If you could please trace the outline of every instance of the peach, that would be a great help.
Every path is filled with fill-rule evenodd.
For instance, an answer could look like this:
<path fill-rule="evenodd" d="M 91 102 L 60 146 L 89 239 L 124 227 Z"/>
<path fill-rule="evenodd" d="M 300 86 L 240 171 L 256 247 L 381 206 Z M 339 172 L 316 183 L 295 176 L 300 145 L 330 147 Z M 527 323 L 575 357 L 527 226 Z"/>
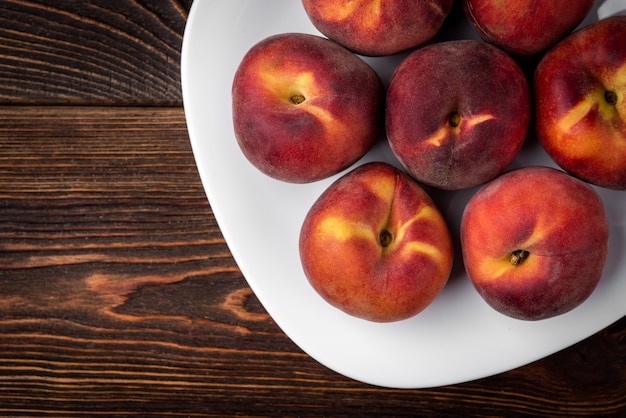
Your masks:
<path fill-rule="evenodd" d="M 536 55 L 548 49 L 566 36 L 580 24 L 590 11 L 593 5 L 593 0 L 522 0 L 506 1 L 480 0 L 463 0 L 463 7 L 469 20 L 483 39 L 515 55 L 524 56 Z"/>
<path fill-rule="evenodd" d="M 354 163 L 369 150 L 382 131 L 384 107 L 384 87 L 377 73 L 364 61 L 345 48 L 327 39 L 309 34 L 287 33 L 271 36 L 260 41 L 246 53 L 235 74 L 232 89 L 232 113 L 235 136 L 244 155 L 257 169 L 269 176 L 283 181 L 295 183 L 308 183 L 334 175 Z"/>
<path fill-rule="evenodd" d="M 537 166 L 529 166 L 506 173 L 485 185 L 470 199 L 463 213 L 461 224 L 462 255 L 466 271 L 474 286 L 485 301 L 498 312 L 511 317 L 524 320 L 540 320 L 566 313 L 583 303 L 593 292 L 601 278 L 607 256 L 609 229 L 603 203 L 596 191 L 589 185 L 557 169 Z"/>
<path fill-rule="evenodd" d="M 429 45 L 410 54 L 396 69 L 391 79 L 387 95 L 386 130 L 391 149 L 407 171 L 420 182 L 443 189 L 456 190 L 476 186 L 494 178 L 508 167 L 518 154 L 525 140 L 530 122 L 530 96 L 528 83 L 521 69 L 512 58 L 497 48 L 478 40 L 457 40 Z"/>
<path fill-rule="evenodd" d="M 534 79 L 537 136 L 550 157 L 564 170 L 581 179 L 596 185 L 617 190 L 626 190 L 626 15 L 603 20 L 577 31 L 551 49 L 543 58 L 536 69 Z"/>
<path fill-rule="evenodd" d="M 436 35 L 452 8 L 453 0 L 434 0 L 424 1 L 402 0 L 382 0 L 372 1 L 356 0 L 350 1 L 320 0 L 303 0 L 302 4 L 313 25 L 323 34 L 359 54 L 369 56 L 385 56 L 395 54 L 424 44 Z"/>
<path fill-rule="evenodd" d="M 354 169 L 331 184 L 315 202 L 306 216 L 301 229 L 299 246 L 302 265 L 306 276 L 315 290 L 332 305 L 350 315 L 375 322 L 390 322 L 409 318 L 424 310 L 444 288 L 451 271 L 453 256 L 453 245 L 448 227 L 439 210 L 426 192 L 406 173 L 385 162 L 371 162 Z"/>

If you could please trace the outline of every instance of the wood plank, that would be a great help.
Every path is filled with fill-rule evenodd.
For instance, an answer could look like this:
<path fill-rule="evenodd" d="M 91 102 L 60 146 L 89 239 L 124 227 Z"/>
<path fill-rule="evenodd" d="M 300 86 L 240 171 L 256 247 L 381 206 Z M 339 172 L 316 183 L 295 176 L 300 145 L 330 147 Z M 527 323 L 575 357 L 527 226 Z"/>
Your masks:
<path fill-rule="evenodd" d="M 185 23 L 193 0 L 160 0 L 156 2 L 112 0 L 31 1 L 1 0 L 0 5 L 0 104 L 96 104 L 157 105 L 161 106 L 180 105 L 182 100 L 180 84 L 180 54 Z"/>
<path fill-rule="evenodd" d="M 205 197 L 196 171 L 182 108 L 0 107 L 0 416 L 148 415 L 167 412 L 169 416 L 220 416 L 238 414 L 249 416 L 508 416 L 617 416 L 626 409 L 626 323 L 624 319 L 589 339 L 554 356 L 504 374 L 459 385 L 421 390 L 393 390 L 365 385 L 332 372 L 305 354 L 283 334 L 256 299 L 234 262 Z"/>

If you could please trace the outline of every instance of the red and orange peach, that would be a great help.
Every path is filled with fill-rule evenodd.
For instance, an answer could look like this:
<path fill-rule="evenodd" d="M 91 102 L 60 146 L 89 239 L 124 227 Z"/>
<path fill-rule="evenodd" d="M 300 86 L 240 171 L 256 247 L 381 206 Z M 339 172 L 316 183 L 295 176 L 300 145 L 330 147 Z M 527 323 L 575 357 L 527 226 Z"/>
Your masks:
<path fill-rule="evenodd" d="M 515 0 L 511 1 L 475 0 L 463 0 L 463 7 L 468 18 L 483 39 L 513 54 L 523 56 L 536 55 L 548 49 L 569 34 L 582 21 L 592 8 L 594 0 Z"/>
<path fill-rule="evenodd" d="M 432 39 L 439 30 L 452 8 L 453 0 L 435 0 L 425 1 L 403 0 L 357 0 L 347 1 L 325 0 L 301 0 L 304 8 L 314 26 L 323 34 L 359 54 L 370 56 L 385 56 L 395 54 L 421 45 Z"/>
<path fill-rule="evenodd" d="M 463 260 L 467 274 L 483 299 L 496 310 L 510 317 L 526 320 L 540 320 L 566 313 L 583 303 L 595 289 L 601 278 L 607 257 L 609 229 L 603 203 L 598 194 L 591 186 L 559 170 L 547 167 L 531 166 L 511 171 L 486 184 L 471 198 L 464 211 L 461 223 L 461 239 Z"/>
<path fill-rule="evenodd" d="M 448 227 L 439 210 L 426 192 L 406 173 L 386 163 L 374 162 L 360 166 L 332 183 L 316 201 L 306 216 L 301 230 L 299 246 L 302 265 L 306 276 L 315 290 L 332 305 L 353 316 L 377 322 L 390 322 L 409 318 L 424 310 L 444 288 L 451 271 L 453 256 L 453 245 Z"/>
<path fill-rule="evenodd" d="M 560 167 L 573 175 L 598 186 L 626 191 L 626 15 L 606 19 L 577 31 L 551 49 L 540 62 L 534 75 L 536 122 L 537 134 L 545 150 Z"/>
<path fill-rule="evenodd" d="M 384 87 L 377 73 L 366 63 L 347 49 L 325 38 L 307 34 L 288 33 L 271 36 L 254 45 L 243 58 L 236 72 L 232 87 L 232 107 L 234 131 L 239 145 L 246 158 L 259 170 L 271 177 L 288 182 L 305 183 L 319 180 L 334 175 L 354 163 L 370 149 L 382 130 L 384 105 Z"/>

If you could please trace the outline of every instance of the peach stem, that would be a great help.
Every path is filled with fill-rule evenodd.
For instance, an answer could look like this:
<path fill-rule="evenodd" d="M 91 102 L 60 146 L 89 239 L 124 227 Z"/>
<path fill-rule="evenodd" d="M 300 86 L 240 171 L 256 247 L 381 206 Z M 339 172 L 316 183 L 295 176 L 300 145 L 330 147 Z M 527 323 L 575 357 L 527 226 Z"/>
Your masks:
<path fill-rule="evenodd" d="M 298 105 L 305 101 L 306 99 L 303 95 L 299 94 L 294 94 L 294 95 L 290 97 L 290 102 L 293 104 Z"/>
<path fill-rule="evenodd" d="M 461 122 L 461 118 L 459 114 L 457 112 L 453 112 L 449 117 L 449 123 L 451 127 L 455 128 L 459 126 Z"/>
<path fill-rule="evenodd" d="M 510 261 L 513 266 L 517 266 L 521 264 L 530 254 L 528 251 L 519 249 L 521 250 L 516 250 L 511 253 L 510 256 Z"/>
<path fill-rule="evenodd" d="M 617 95 L 615 92 L 608 90 L 605 93 L 605 99 L 609 105 L 616 105 L 617 103 Z"/>
<path fill-rule="evenodd" d="M 392 236 L 391 232 L 386 229 L 385 229 L 380 232 L 379 237 L 379 241 L 383 248 L 385 248 L 392 244 L 393 238 L 393 234 Z"/>

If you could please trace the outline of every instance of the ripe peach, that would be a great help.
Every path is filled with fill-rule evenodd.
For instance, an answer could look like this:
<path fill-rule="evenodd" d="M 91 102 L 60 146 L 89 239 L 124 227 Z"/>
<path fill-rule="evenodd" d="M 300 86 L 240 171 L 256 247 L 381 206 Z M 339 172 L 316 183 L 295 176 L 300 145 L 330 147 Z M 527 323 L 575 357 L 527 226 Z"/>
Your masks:
<path fill-rule="evenodd" d="M 546 50 L 566 36 L 586 17 L 593 5 L 593 0 L 522 0 L 506 1 L 480 0 L 463 0 L 463 7 L 468 18 L 483 39 L 511 53 L 522 56 L 536 55 Z"/>
<path fill-rule="evenodd" d="M 324 0 L 301 0 L 304 8 L 314 26 L 323 34 L 357 53 L 368 56 L 383 56 L 395 54 L 423 44 L 433 38 L 452 9 L 453 0 L 432 0 L 428 1 L 394 0 L 365 1 L 361 0 L 346 1 Z"/>
<path fill-rule="evenodd" d="M 389 142 L 394 153 L 409 173 L 419 181 L 439 188 L 452 190 L 473 187 L 492 179 L 506 169 L 518 154 L 526 137 L 530 121 L 530 96 L 528 83 L 522 71 L 512 58 L 497 48 L 481 41 L 471 40 L 459 40 L 433 44 L 415 51 L 400 64 L 392 76 L 387 95 L 386 129 Z"/>
<path fill-rule="evenodd" d="M 572 310 L 589 297 L 600 280 L 607 256 L 609 229 L 603 203 L 596 191 L 587 184 L 561 171 L 547 167 L 531 166 L 510 171 L 485 185 L 468 201 L 461 220 L 461 237 L 462 253 L 466 271 L 476 289 L 485 301 L 496 310 L 511 317 L 526 320 L 538 320 L 553 317 Z"/>
<path fill-rule="evenodd" d="M 334 175 L 354 163 L 370 149 L 382 130 L 384 106 L 384 87 L 377 73 L 366 63 L 347 49 L 327 39 L 309 34 L 286 33 L 268 37 L 252 47 L 243 58 L 235 75 L 232 88 L 233 125 L 238 143 L 245 157 L 262 172 L 276 179 L 296 183 L 307 183 Z"/>
<path fill-rule="evenodd" d="M 299 246 L 302 264 L 306 276 L 315 290 L 332 305 L 353 316 L 377 322 L 390 322 L 412 317 L 427 307 L 443 289 L 451 271 L 453 256 L 453 246 L 448 226 L 435 204 L 422 188 L 406 173 L 386 163 L 372 162 L 358 167 L 334 182 L 323 192 L 307 214 L 301 230 Z"/>
<path fill-rule="evenodd" d="M 551 49 L 540 62 L 535 72 L 534 83 L 536 94 L 536 128 L 539 139 L 546 151 L 559 166 L 571 174 L 595 185 L 620 190 L 626 190 L 626 16 L 618 16 L 603 20 L 577 31 Z"/>

